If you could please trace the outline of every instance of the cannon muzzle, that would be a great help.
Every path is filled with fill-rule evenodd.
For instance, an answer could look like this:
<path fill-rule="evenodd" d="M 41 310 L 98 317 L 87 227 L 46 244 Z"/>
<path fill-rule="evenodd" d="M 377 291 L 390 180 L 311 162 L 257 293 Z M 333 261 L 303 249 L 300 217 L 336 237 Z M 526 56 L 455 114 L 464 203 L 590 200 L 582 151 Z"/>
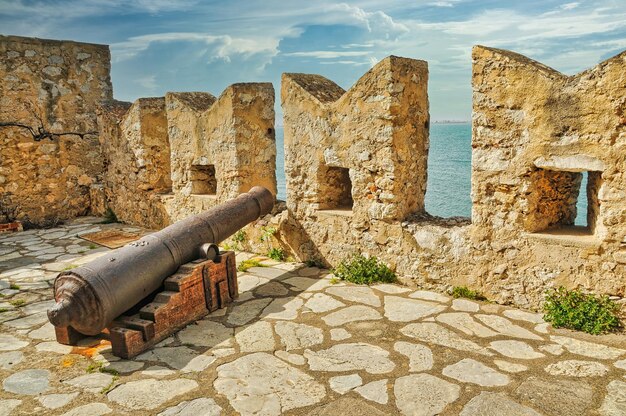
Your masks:
<path fill-rule="evenodd" d="M 198 215 L 194 215 L 109 253 L 80 267 L 59 274 L 55 280 L 54 288 L 56 304 L 48 310 L 48 318 L 53 325 L 61 327 L 69 326 L 86 335 L 97 335 L 115 319 L 161 287 L 164 280 L 184 264 L 202 257 L 213 257 L 217 254 L 216 245 L 249 223 L 269 213 L 274 206 L 274 195 L 264 187 L 254 187 L 250 191 Z"/>

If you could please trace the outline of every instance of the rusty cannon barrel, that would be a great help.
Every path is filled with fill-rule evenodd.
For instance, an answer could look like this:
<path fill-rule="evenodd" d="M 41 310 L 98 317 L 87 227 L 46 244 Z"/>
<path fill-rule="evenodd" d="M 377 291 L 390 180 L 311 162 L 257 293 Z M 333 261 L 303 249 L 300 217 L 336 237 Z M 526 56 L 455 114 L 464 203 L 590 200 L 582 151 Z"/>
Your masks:
<path fill-rule="evenodd" d="M 80 267 L 59 274 L 55 280 L 54 288 L 56 304 L 48 310 L 48 318 L 53 325 L 60 327 L 70 327 L 86 335 L 97 335 L 116 318 L 159 288 L 167 277 L 175 273 L 180 266 L 201 257 L 210 256 L 208 243 L 218 244 L 244 226 L 270 212 L 274 203 L 274 196 L 264 187 L 254 187 L 248 192 L 202 213 L 185 219 L 118 249 Z"/>

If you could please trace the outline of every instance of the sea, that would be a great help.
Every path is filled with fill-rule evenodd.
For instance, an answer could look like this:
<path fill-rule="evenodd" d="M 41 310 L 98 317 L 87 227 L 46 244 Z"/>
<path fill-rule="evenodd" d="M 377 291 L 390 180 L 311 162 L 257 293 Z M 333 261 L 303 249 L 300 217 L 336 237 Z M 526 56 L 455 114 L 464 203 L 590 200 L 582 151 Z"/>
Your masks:
<path fill-rule="evenodd" d="M 446 218 L 458 216 L 471 218 L 471 123 L 432 123 L 430 127 L 430 147 L 429 152 L 427 190 L 425 198 L 425 210 L 432 215 Z M 284 165 L 284 132 L 282 127 L 276 127 L 277 156 L 277 175 L 278 199 L 285 200 L 286 196 Z M 584 175 L 577 206 L 578 215 L 576 219 L 576 225 L 586 225 L 587 198 L 586 193 L 586 175 Z"/>

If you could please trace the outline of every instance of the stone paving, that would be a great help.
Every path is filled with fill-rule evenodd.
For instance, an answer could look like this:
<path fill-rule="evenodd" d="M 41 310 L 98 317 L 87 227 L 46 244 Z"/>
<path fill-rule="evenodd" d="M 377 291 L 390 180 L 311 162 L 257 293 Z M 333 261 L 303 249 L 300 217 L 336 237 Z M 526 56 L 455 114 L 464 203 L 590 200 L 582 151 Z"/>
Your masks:
<path fill-rule="evenodd" d="M 133 360 L 121 360 L 111 355 L 107 340 L 90 337 L 77 348 L 57 344 L 44 310 L 51 304 L 51 285 L 57 273 L 88 261 L 109 251 L 76 237 L 80 234 L 116 227 L 131 231 L 139 230 L 117 224 L 97 225 L 94 219 L 86 218 L 59 228 L 0 235 L 0 377 L 0 415 L 194 415 L 474 415 L 626 415 L 626 334 L 596 337 L 552 328 L 539 315 L 493 304 L 451 298 L 445 295 L 396 285 L 358 286 L 336 282 L 327 271 L 292 263 L 279 263 L 267 260 L 239 275 L 240 297 L 236 303 L 189 326 Z M 251 256 L 240 252 L 238 261 Z"/>

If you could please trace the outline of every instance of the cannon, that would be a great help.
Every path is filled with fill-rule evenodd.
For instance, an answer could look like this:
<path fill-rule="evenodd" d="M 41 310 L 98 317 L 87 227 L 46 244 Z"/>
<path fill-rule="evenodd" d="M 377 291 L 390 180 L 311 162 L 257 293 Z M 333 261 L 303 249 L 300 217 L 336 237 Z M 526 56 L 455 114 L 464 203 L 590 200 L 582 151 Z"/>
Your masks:
<path fill-rule="evenodd" d="M 198 259 L 214 260 L 220 253 L 216 245 L 249 223 L 269 213 L 274 206 L 274 195 L 264 187 L 254 187 L 250 191 L 211 209 L 180 221 L 103 256 L 80 267 L 59 274 L 54 283 L 55 304 L 48 310 L 49 321 L 57 328 L 71 328 L 83 335 L 97 335 L 110 325 L 114 320 L 162 287 L 165 279 L 175 274 L 181 266 Z"/>

